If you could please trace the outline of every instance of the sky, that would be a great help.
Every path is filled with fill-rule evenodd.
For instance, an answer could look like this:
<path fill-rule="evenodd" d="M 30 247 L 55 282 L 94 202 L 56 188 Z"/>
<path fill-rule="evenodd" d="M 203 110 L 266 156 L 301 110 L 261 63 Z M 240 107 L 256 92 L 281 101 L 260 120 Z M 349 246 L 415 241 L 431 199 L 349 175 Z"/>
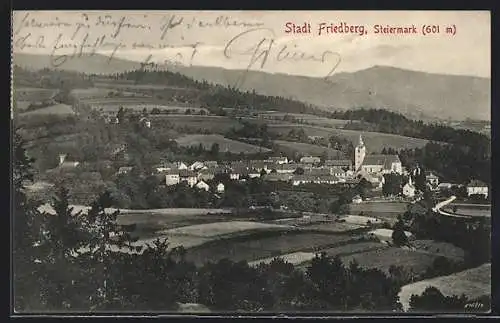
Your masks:
<path fill-rule="evenodd" d="M 490 13 L 486 11 L 132 11 L 15 11 L 13 15 L 13 33 L 12 37 L 14 54 L 19 53 L 43 54 L 50 55 L 55 65 L 64 64 L 64 59 L 77 59 L 80 52 L 93 52 L 130 60 L 161 63 L 167 62 L 189 65 L 217 66 L 232 69 L 248 69 L 317 77 L 326 76 L 340 72 L 350 72 L 381 65 L 434 73 L 490 77 L 491 64 L 490 33 Z M 319 34 L 320 23 L 325 26 L 363 26 L 365 32 L 333 33 L 325 34 L 326 28 Z M 375 34 L 377 24 L 386 27 L 414 27 L 417 34 Z M 310 33 L 285 33 L 287 23 L 310 26 Z"/>

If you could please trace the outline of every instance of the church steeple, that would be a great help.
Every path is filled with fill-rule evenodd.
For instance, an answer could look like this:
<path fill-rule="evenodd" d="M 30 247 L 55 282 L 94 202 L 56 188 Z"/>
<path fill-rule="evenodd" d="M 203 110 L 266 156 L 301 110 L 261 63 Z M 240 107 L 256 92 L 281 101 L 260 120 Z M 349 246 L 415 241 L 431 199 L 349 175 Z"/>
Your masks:
<path fill-rule="evenodd" d="M 361 134 L 360 134 L 359 138 L 359 142 L 357 147 L 355 147 L 355 151 L 354 162 L 355 169 L 357 172 L 360 168 L 364 160 L 366 153 L 366 148 L 363 141 Z"/>
<path fill-rule="evenodd" d="M 358 147 L 364 147 L 364 143 L 362 137 L 362 136 L 360 133 Z"/>

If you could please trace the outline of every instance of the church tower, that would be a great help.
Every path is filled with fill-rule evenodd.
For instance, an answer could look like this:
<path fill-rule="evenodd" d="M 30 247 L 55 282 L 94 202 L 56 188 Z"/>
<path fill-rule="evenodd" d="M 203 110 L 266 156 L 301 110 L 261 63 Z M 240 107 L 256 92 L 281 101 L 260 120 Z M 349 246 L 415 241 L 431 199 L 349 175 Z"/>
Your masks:
<path fill-rule="evenodd" d="M 358 171 L 362 164 L 365 157 L 366 152 L 366 148 L 362 139 L 362 137 L 360 134 L 359 141 L 359 142 L 356 148 L 355 149 L 355 155 L 354 157 L 355 171 Z"/>

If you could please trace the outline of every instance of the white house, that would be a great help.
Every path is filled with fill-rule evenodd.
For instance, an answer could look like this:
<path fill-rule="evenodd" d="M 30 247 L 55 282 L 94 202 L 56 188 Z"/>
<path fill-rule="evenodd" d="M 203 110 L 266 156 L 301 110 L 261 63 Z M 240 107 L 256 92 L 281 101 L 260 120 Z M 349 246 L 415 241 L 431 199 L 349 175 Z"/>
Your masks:
<path fill-rule="evenodd" d="M 166 170 L 165 177 L 165 183 L 167 186 L 176 185 L 180 183 L 180 176 L 179 172 L 167 171 Z"/>
<path fill-rule="evenodd" d="M 414 197 L 416 192 L 416 189 L 412 182 L 411 176 L 410 175 L 408 183 L 406 183 L 403 187 L 403 195 L 406 197 Z"/>
<path fill-rule="evenodd" d="M 218 185 L 217 183 L 216 189 L 218 193 L 223 193 L 225 189 L 225 187 L 223 183 L 219 183 Z"/>
<path fill-rule="evenodd" d="M 475 195 L 483 195 L 486 199 L 488 196 L 488 186 L 484 182 L 477 180 L 472 180 L 467 186 L 467 192 L 468 196 Z"/>
<path fill-rule="evenodd" d="M 230 174 L 230 179 L 233 180 L 239 180 L 240 178 L 240 173 L 236 171 L 232 171 Z"/>
<path fill-rule="evenodd" d="M 356 204 L 358 204 L 362 202 L 362 200 L 361 196 L 357 195 L 353 197 L 352 202 Z"/>
<path fill-rule="evenodd" d="M 185 163 L 181 162 L 178 162 L 177 164 L 177 168 L 180 170 L 187 170 L 188 168 L 188 167 Z"/>
<path fill-rule="evenodd" d="M 206 190 L 204 191 L 209 191 L 210 188 L 208 184 L 203 181 L 201 181 L 196 184 L 196 188 Z"/>

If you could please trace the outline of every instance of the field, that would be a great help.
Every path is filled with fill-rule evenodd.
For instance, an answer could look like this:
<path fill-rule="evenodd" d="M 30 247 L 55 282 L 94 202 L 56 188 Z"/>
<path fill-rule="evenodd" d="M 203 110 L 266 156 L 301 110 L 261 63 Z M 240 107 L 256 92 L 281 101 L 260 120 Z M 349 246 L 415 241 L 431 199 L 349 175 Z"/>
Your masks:
<path fill-rule="evenodd" d="M 351 255 L 359 253 L 368 252 L 388 248 L 387 245 L 377 242 L 367 241 L 369 242 L 359 242 L 322 250 L 322 252 L 325 252 L 328 256 L 332 257 L 339 256 L 339 257 Z"/>
<path fill-rule="evenodd" d="M 70 93 L 70 95 L 74 98 L 78 100 L 88 100 L 101 98 L 105 98 L 108 94 L 110 91 L 107 89 L 92 87 L 94 88 L 85 88 L 73 89 Z"/>
<path fill-rule="evenodd" d="M 219 222 L 187 226 L 166 230 L 161 233 L 165 234 L 169 236 L 178 235 L 183 235 L 207 238 L 220 237 L 246 231 L 269 230 L 277 230 L 290 229 L 290 227 L 285 225 L 270 224 L 246 221 L 229 221 L 227 222 Z"/>
<path fill-rule="evenodd" d="M 416 252 L 405 249 L 393 247 L 383 248 L 383 249 L 364 252 L 341 257 L 342 261 L 346 264 L 348 264 L 355 259 L 362 267 L 371 268 L 376 268 L 383 271 L 388 272 L 388 270 L 391 265 L 400 266 L 409 271 L 413 271 L 415 273 L 420 273 L 425 271 L 432 263 L 436 257 L 435 255 Z"/>
<path fill-rule="evenodd" d="M 406 311 L 409 307 L 409 301 L 412 294 L 420 295 L 427 287 L 432 286 L 437 288 L 446 296 L 460 295 L 464 294 L 470 299 L 472 299 L 487 295 L 491 295 L 491 264 L 485 264 L 479 267 L 456 273 L 451 275 L 438 277 L 413 283 L 403 286 L 399 294 L 400 301 Z"/>
<path fill-rule="evenodd" d="M 294 265 L 298 265 L 302 263 L 310 261 L 315 257 L 315 253 L 307 252 L 297 252 L 293 253 L 281 255 L 277 258 L 283 259 L 286 262 Z M 256 266 L 260 264 L 268 264 L 272 262 L 276 257 L 268 257 L 270 258 L 266 258 L 254 261 L 249 263 L 250 266 Z"/>
<path fill-rule="evenodd" d="M 261 118 L 273 120 L 282 120 L 286 116 L 294 117 L 297 121 L 301 121 L 306 123 L 320 126 L 324 127 L 339 128 L 343 128 L 343 126 L 349 122 L 349 120 L 333 119 L 326 118 L 308 114 L 288 113 L 278 112 L 271 112 L 267 113 L 263 113 L 259 114 L 260 119 Z"/>
<path fill-rule="evenodd" d="M 141 84 L 125 83 L 121 81 L 117 82 L 113 80 L 112 83 L 108 82 L 94 82 L 94 86 L 99 88 L 123 90 L 129 90 L 133 91 L 134 90 L 171 90 L 188 91 L 193 92 L 199 90 L 188 88 L 183 88 L 171 86 L 156 84 Z"/>
<path fill-rule="evenodd" d="M 350 130 L 327 128 L 312 126 L 305 126 L 300 126 L 308 136 L 317 136 L 328 137 L 333 135 L 345 138 L 351 141 L 355 145 L 357 145 L 359 140 L 359 135 L 362 135 L 369 154 L 371 152 L 380 153 L 384 147 L 390 147 L 395 149 L 410 148 L 408 149 L 424 147 L 428 142 L 428 140 L 383 133 Z M 298 124 L 284 124 L 269 124 L 269 131 L 276 134 L 280 134 L 284 135 L 288 134 L 291 129 L 296 129 Z"/>
<path fill-rule="evenodd" d="M 342 233 L 363 229 L 365 228 L 365 226 L 354 224 L 343 222 L 331 222 L 327 223 L 319 223 L 310 225 L 306 225 L 301 228 L 308 230 L 312 230 L 321 232 Z"/>
<path fill-rule="evenodd" d="M 74 115 L 75 111 L 73 109 L 70 105 L 62 104 L 57 104 L 52 106 L 24 112 L 21 115 L 25 116 L 30 115 L 49 115 L 47 114 L 56 115 Z"/>
<path fill-rule="evenodd" d="M 132 219 L 136 220 L 141 219 L 146 219 L 151 216 L 188 216 L 205 215 L 212 214 L 231 213 L 231 211 L 227 209 L 214 209 L 192 208 L 167 208 L 163 209 L 151 209 L 143 210 L 123 209 L 119 209 L 120 214 L 120 218 L 125 218 L 126 215 Z M 70 205 L 73 209 L 73 213 L 80 212 L 86 212 L 91 208 L 83 205 Z M 48 204 L 44 204 L 37 209 L 42 212 L 46 212 L 51 214 L 55 214 L 53 208 Z M 106 208 L 106 212 L 114 212 L 118 209 L 110 208 Z"/>
<path fill-rule="evenodd" d="M 337 244 L 342 244 L 353 239 L 353 237 L 348 235 L 341 235 L 297 232 L 270 232 L 258 233 L 232 239 L 226 239 L 207 243 L 203 245 L 190 249 L 187 254 L 187 258 L 199 265 L 211 261 L 217 261 L 224 258 L 229 258 L 235 261 L 239 261 L 243 260 L 252 261 L 278 256 L 299 251 L 312 252 L 316 250 Z"/>
<path fill-rule="evenodd" d="M 442 256 L 455 259 L 456 260 L 463 260 L 465 254 L 464 250 L 449 243 L 430 240 L 415 240 L 411 243 L 413 247 L 415 247 L 417 252 L 424 252 L 433 254 L 437 256 Z"/>
<path fill-rule="evenodd" d="M 402 202 L 363 202 L 358 204 L 354 203 L 350 204 L 350 213 L 355 214 L 360 214 L 362 211 L 364 215 L 374 217 L 392 222 L 397 220 L 397 216 L 406 212 L 408 203 Z"/>
<path fill-rule="evenodd" d="M 14 90 L 14 97 L 16 100 L 23 101 L 33 102 L 47 100 L 53 98 L 58 92 L 58 90 L 54 89 L 37 88 L 27 87 L 16 87 Z"/>
<path fill-rule="evenodd" d="M 228 117 L 218 116 L 210 116 L 188 115 L 151 115 L 150 119 L 156 123 L 163 121 L 161 120 L 169 121 L 177 127 L 189 127 L 196 130 L 201 131 L 208 131 L 221 134 L 225 133 L 233 128 L 240 128 L 243 126 L 236 120 Z"/>
<path fill-rule="evenodd" d="M 225 138 L 220 135 L 186 135 L 176 139 L 177 143 L 181 146 L 197 146 L 201 143 L 205 149 L 210 150 L 213 144 L 218 143 L 220 152 L 245 153 L 253 153 L 266 152 L 270 151 L 269 149 L 233 140 Z"/>
<path fill-rule="evenodd" d="M 342 152 L 331 148 L 315 145 L 304 143 L 295 142 L 279 140 L 275 140 L 274 142 L 278 147 L 282 147 L 286 149 L 286 150 L 290 150 L 306 155 L 321 156 L 325 151 L 328 155 L 328 158 L 339 158 L 343 156 Z"/>
<path fill-rule="evenodd" d="M 14 106 L 17 110 L 21 112 L 27 109 L 31 104 L 31 102 L 30 101 L 14 100 Z"/>
<path fill-rule="evenodd" d="M 381 222 L 381 220 L 373 217 L 354 215 L 348 215 L 340 218 L 344 221 L 349 224 L 361 225 L 376 224 Z"/>

